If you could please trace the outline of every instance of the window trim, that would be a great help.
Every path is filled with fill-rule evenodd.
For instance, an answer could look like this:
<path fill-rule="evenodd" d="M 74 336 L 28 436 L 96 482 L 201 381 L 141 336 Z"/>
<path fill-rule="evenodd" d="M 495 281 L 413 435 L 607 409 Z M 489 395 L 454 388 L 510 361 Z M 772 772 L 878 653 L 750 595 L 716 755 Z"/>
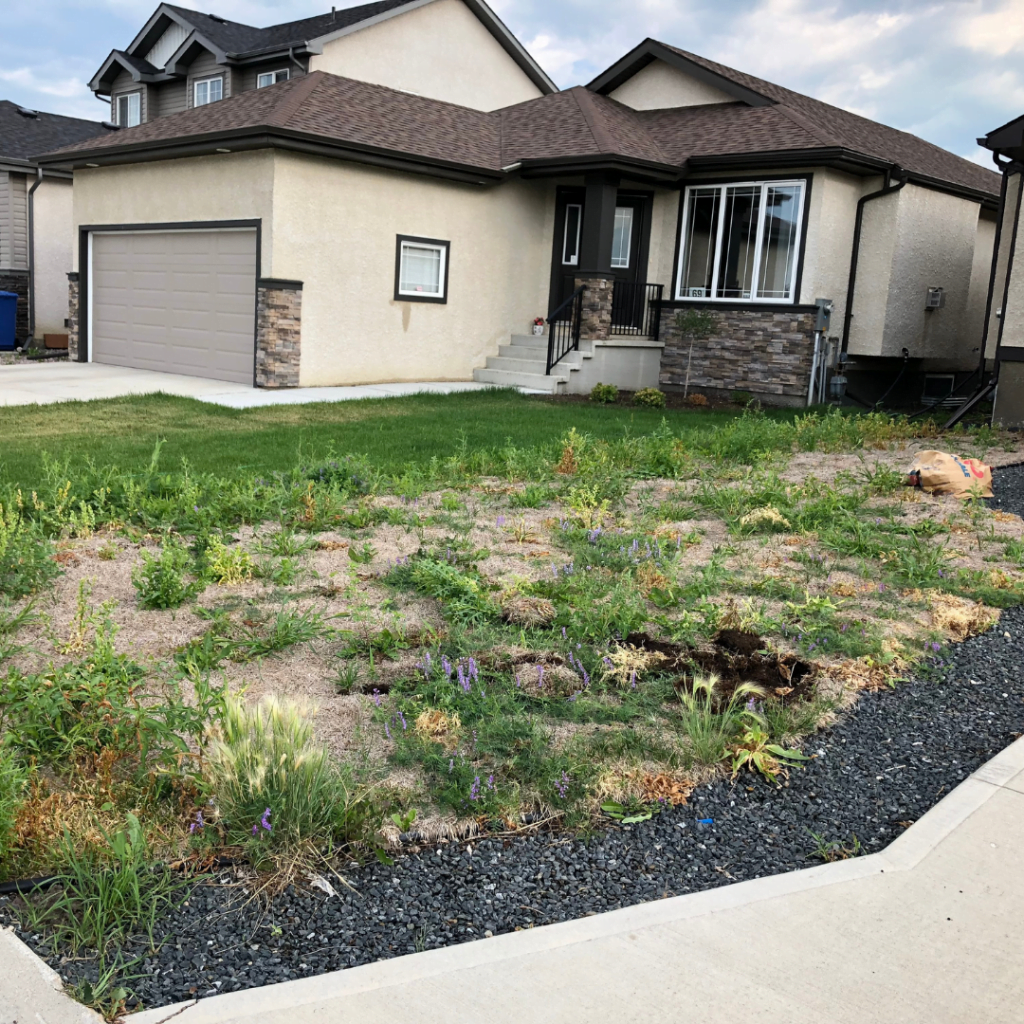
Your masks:
<path fill-rule="evenodd" d="M 278 83 L 280 81 L 286 81 L 290 80 L 290 68 L 280 68 L 271 71 L 257 72 L 256 79 L 256 89 L 265 88 Z M 260 85 L 260 79 L 266 76 L 272 76 L 272 80 L 264 85 Z M 277 76 L 283 74 L 284 79 L 278 79 Z"/>
<path fill-rule="evenodd" d="M 221 74 L 200 77 L 192 80 L 192 108 L 195 109 L 201 106 L 209 105 L 215 102 L 219 102 L 225 98 L 225 76 Z M 197 103 L 197 89 L 200 84 L 209 83 L 218 80 L 221 82 L 221 95 L 219 100 L 209 100 L 205 103 L 201 104 Z"/>
<path fill-rule="evenodd" d="M 118 93 L 114 99 L 113 121 L 120 127 L 128 128 L 136 126 L 142 123 L 142 90 L 134 90 L 130 92 Z M 129 109 L 131 105 L 130 101 L 131 97 L 135 97 L 138 102 L 138 115 L 139 119 L 135 125 L 127 124 L 122 124 L 120 120 L 120 103 L 121 99 L 129 100 Z"/>
<path fill-rule="evenodd" d="M 675 261 L 671 302 L 685 305 L 704 305 L 722 308 L 798 308 L 800 303 L 813 177 L 813 173 L 799 173 L 789 175 L 724 177 L 690 180 L 681 188 L 677 229 Z M 684 236 L 691 189 L 710 187 L 749 186 L 755 184 L 766 186 L 788 184 L 801 186 L 801 208 L 797 218 L 796 263 L 792 295 L 788 298 L 776 299 L 753 296 L 748 299 L 733 297 L 717 298 L 713 296 L 693 297 L 681 294 L 681 279 L 684 259 L 683 254 Z M 760 256 L 764 221 L 759 217 L 757 256 Z"/>
<path fill-rule="evenodd" d="M 628 224 L 629 228 L 625 247 L 626 255 L 623 263 L 622 258 L 614 256 L 614 232 L 613 236 L 613 252 L 610 261 L 610 265 L 613 270 L 630 270 L 630 258 L 632 250 L 633 233 L 635 228 L 636 207 L 632 205 L 616 206 L 614 215 L 616 218 L 620 209 L 629 212 Z M 617 258 L 621 262 L 616 262 Z"/>
<path fill-rule="evenodd" d="M 450 257 L 450 241 L 401 234 L 396 236 L 396 255 L 394 289 L 394 300 L 398 302 L 424 302 L 440 304 L 446 304 L 448 300 L 448 282 Z M 400 291 L 403 244 L 410 244 L 435 247 L 442 251 L 442 263 L 440 277 L 442 289 L 440 295 Z"/>

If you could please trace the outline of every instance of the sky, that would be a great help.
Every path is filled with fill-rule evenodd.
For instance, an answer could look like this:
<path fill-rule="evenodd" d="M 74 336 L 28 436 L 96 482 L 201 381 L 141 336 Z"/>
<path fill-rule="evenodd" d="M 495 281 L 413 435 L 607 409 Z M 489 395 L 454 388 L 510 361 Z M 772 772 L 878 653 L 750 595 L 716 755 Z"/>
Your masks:
<path fill-rule="evenodd" d="M 989 164 L 991 156 L 975 144 L 977 137 L 1024 113 L 1024 0 L 834 0 L 489 0 L 494 9 L 560 87 L 585 83 L 649 35 L 655 38 L 915 134 L 965 157 Z M 112 48 L 125 48 L 156 7 L 158 0 L 1 0 L 3 28 L 0 38 L 0 97 L 40 110 L 96 119 L 109 117 L 109 108 L 91 94 L 86 84 Z M 177 0 L 179 4 L 259 27 L 327 12 L 331 0 Z M 338 8 L 352 6 L 344 0 L 333 0 Z"/>

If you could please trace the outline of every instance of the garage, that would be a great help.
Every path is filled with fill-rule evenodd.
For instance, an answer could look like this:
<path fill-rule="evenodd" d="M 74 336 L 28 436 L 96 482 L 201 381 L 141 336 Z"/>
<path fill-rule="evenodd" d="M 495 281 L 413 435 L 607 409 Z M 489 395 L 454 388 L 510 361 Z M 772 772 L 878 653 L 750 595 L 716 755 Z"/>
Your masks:
<path fill-rule="evenodd" d="M 94 362 L 251 384 L 254 376 L 255 300 L 257 269 L 257 238 L 255 229 L 147 230 L 92 231 L 89 235 L 90 272 L 89 295 L 89 359 Z"/>

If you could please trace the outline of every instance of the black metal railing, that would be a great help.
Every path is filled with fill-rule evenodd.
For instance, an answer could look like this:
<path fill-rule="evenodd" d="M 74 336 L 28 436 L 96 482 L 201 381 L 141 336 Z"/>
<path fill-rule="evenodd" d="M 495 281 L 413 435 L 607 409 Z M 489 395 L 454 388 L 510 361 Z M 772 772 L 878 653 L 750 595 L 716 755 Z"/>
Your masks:
<path fill-rule="evenodd" d="M 586 286 L 581 284 L 564 302 L 551 313 L 547 320 L 549 328 L 546 374 L 550 374 L 552 370 L 568 353 L 579 349 L 581 329 L 583 298 Z"/>
<path fill-rule="evenodd" d="M 640 282 L 614 281 L 610 333 L 614 336 L 627 336 L 646 337 L 654 341 L 659 339 L 660 313 L 664 285 Z"/>

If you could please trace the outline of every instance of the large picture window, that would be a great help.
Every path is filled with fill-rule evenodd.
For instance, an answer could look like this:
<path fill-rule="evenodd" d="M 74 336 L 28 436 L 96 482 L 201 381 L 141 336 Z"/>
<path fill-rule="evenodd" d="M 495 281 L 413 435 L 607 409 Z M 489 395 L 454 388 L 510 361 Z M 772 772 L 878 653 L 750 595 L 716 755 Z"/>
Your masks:
<path fill-rule="evenodd" d="M 397 236 L 395 299 L 406 301 L 447 302 L 447 289 L 449 242 L 408 236 Z"/>
<path fill-rule="evenodd" d="M 676 299 L 733 302 L 794 302 L 805 187 L 804 181 L 769 181 L 687 187 L 685 191 L 679 268 L 676 291 Z"/>

